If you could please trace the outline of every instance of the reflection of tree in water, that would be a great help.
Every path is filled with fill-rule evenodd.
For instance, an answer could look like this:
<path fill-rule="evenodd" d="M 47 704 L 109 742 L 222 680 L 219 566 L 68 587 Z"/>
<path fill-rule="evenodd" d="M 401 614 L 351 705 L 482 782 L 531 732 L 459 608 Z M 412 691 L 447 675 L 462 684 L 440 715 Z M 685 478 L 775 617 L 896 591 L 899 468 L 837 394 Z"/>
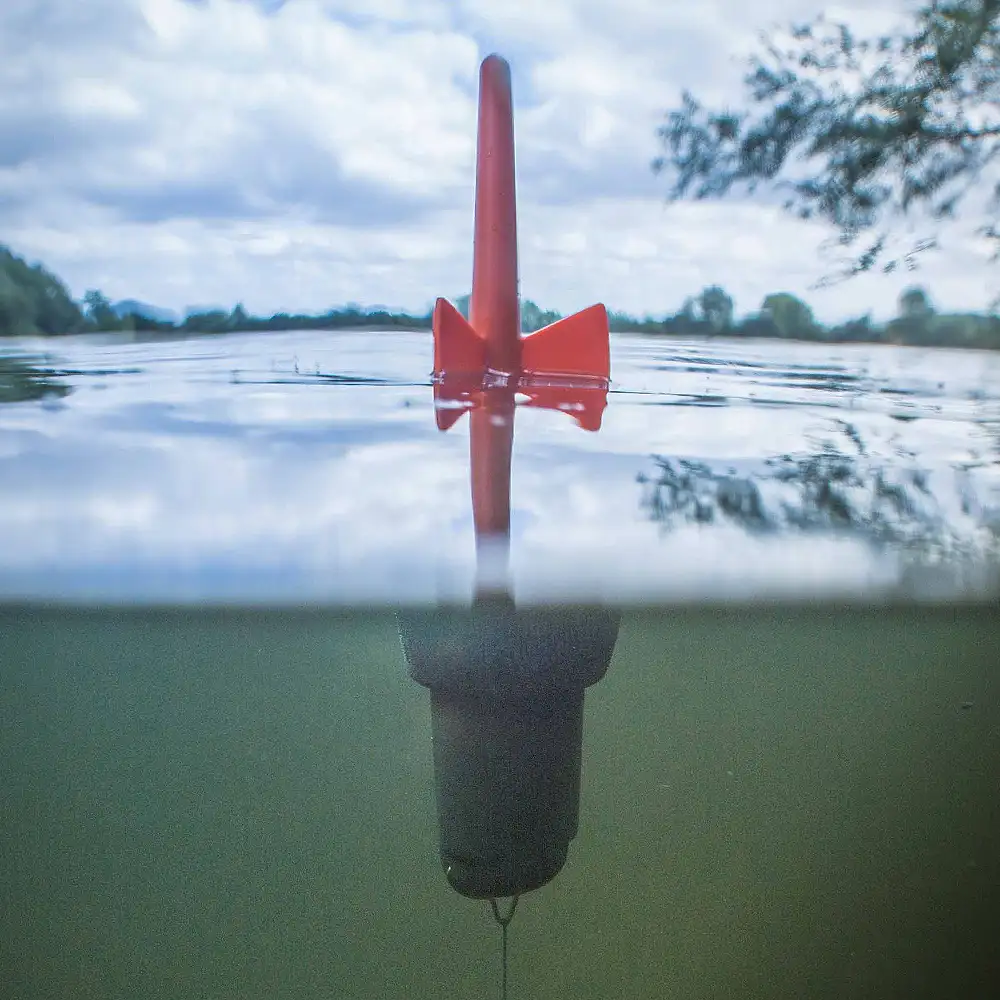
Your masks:
<path fill-rule="evenodd" d="M 855 454 L 839 450 L 835 442 L 828 441 L 815 453 L 799 456 L 785 455 L 764 460 L 758 470 L 742 474 L 731 468 L 721 471 L 702 462 L 655 456 L 656 473 L 637 477 L 644 487 L 641 506 L 668 531 L 689 524 L 737 526 L 752 534 L 822 533 L 852 536 L 882 547 L 902 547 L 924 554 L 986 553 L 997 548 L 1000 538 L 997 514 L 983 504 L 961 468 L 953 468 L 953 486 L 949 489 L 935 482 L 932 473 L 907 462 L 904 454 L 894 463 L 868 457 L 857 429 L 844 422 L 837 422 Z"/>
<path fill-rule="evenodd" d="M 33 364 L 31 358 L 23 356 L 0 356 L 0 404 L 21 402 L 51 398 L 60 398 L 69 394 L 72 390 L 56 373 Z"/>

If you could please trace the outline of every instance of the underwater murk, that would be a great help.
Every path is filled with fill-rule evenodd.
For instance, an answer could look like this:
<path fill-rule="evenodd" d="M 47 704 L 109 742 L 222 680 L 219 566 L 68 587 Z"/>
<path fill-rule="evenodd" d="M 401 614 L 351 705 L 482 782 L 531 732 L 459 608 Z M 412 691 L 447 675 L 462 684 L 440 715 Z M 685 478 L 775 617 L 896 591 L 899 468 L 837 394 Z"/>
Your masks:
<path fill-rule="evenodd" d="M 998 979 L 1000 711 L 996 608 L 979 604 L 818 605 L 684 605 L 624 610 L 606 676 L 550 706 L 469 695 L 438 698 L 408 676 L 397 614 L 330 609 L 6 608 L 0 611 L 0 765 L 3 811 L 0 959 L 7 997 L 90 997 L 500 996 L 500 935 L 488 903 L 458 894 L 445 867 L 465 858 L 464 877 L 556 876 L 522 895 L 508 933 L 509 996 L 991 997 Z M 401 625 L 428 645 L 456 632 L 491 649 L 491 613 L 410 611 Z M 579 608 L 533 612 L 555 662 L 561 625 L 579 625 Z M 529 830 L 534 844 L 489 835 Z M 513 769 L 528 767 L 527 781 L 511 789 Z M 499 883 L 472 887 L 477 894 L 511 889 Z M 609 631 L 587 613 L 589 635 Z"/>

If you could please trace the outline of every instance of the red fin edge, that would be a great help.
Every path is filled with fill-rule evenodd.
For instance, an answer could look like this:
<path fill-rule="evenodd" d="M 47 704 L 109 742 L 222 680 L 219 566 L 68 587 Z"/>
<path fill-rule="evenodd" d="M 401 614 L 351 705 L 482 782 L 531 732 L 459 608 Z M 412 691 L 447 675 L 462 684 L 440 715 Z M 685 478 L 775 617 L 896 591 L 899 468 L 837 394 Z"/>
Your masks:
<path fill-rule="evenodd" d="M 486 343 L 456 308 L 447 299 L 438 298 L 435 304 L 432 321 L 434 348 L 434 372 L 437 377 L 484 371 L 486 364 Z"/>
<path fill-rule="evenodd" d="M 522 339 L 522 372 L 526 375 L 588 376 L 594 378 L 610 379 L 610 353 L 608 316 L 604 304 L 597 304 L 547 326 Z"/>

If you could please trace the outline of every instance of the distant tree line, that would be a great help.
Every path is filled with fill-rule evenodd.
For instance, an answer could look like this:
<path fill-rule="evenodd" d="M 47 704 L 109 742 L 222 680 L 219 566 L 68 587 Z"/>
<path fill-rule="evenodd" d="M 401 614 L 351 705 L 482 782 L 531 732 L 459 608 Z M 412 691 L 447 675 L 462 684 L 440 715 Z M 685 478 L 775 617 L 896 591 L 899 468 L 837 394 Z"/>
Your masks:
<path fill-rule="evenodd" d="M 431 313 L 417 315 L 351 306 L 333 309 L 321 314 L 295 314 L 283 312 L 264 317 L 250 315 L 241 304 L 230 310 L 202 310 L 189 313 L 179 322 L 158 318 L 138 304 L 124 312 L 98 290 L 87 291 L 81 303 L 75 302 L 61 280 L 40 264 L 30 265 L 5 246 L 0 245 L 0 336 L 62 335 L 86 332 L 213 333 L 295 330 L 321 330 L 365 327 L 423 329 L 431 326 Z"/>
<path fill-rule="evenodd" d="M 757 311 L 737 320 L 732 297 L 720 285 L 712 285 L 686 300 L 679 311 L 662 318 L 639 318 L 613 310 L 609 316 L 612 331 L 689 337 L 736 336 L 831 342 L 860 342 L 1000 349 L 1000 316 L 974 313 L 938 313 L 925 289 L 913 286 L 900 296 L 896 318 L 879 325 L 868 314 L 830 327 L 818 322 L 805 301 L 787 292 L 768 294 Z M 349 306 L 318 314 L 277 313 L 267 317 L 250 316 L 241 304 L 230 310 L 193 311 L 177 323 L 131 307 L 124 313 L 99 291 L 88 291 L 78 305 L 60 280 L 40 264 L 30 265 L 0 244 L 0 336 L 60 335 L 92 331 L 158 333 L 212 333 L 363 328 L 429 329 L 431 313 L 418 315 Z M 521 305 L 522 329 L 529 333 L 559 319 L 560 315 L 525 299 Z M 460 296 L 455 303 L 467 315 L 469 296 Z"/>
<path fill-rule="evenodd" d="M 918 286 L 906 289 L 899 297 L 897 315 L 886 323 L 876 323 L 869 313 L 831 326 L 817 321 L 809 305 L 793 294 L 781 292 L 766 295 L 758 310 L 740 319 L 735 318 L 733 299 L 718 284 L 705 288 L 698 296 L 687 298 L 679 311 L 662 319 L 650 317 L 639 319 L 613 311 L 609 317 L 612 330 L 683 336 L 727 336 L 834 342 L 888 343 L 902 345 L 1000 349 L 1000 316 L 970 312 L 954 313 L 937 312 L 926 290 Z"/>
<path fill-rule="evenodd" d="M 88 329 L 103 331 L 220 334 L 220 333 L 361 328 L 380 328 L 424 329 L 431 326 L 431 313 L 416 315 L 350 306 L 330 310 L 320 314 L 302 314 L 282 312 L 263 317 L 250 315 L 240 303 L 231 310 L 215 309 L 189 312 L 180 322 L 160 319 L 139 310 L 122 313 L 101 292 L 89 291 L 84 298 L 84 318 Z"/>

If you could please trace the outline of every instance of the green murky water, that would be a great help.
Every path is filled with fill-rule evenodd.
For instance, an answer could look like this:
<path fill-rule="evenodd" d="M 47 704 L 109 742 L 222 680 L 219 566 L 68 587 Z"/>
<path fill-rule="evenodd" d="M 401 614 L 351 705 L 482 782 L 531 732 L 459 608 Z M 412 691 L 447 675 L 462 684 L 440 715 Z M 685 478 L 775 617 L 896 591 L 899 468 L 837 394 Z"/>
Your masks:
<path fill-rule="evenodd" d="M 315 610 L 73 610 L 9 605 L 0 611 L 0 885 L 0 969 L 10 998 L 346 998 L 499 996 L 499 934 L 486 905 L 453 893 L 438 863 L 428 692 L 408 678 L 393 615 Z M 969 605 L 689 607 L 625 611 L 611 669 L 586 695 L 579 831 L 562 872 L 548 885 L 523 897 L 510 931 L 510 997 L 993 997 L 1000 978 L 1000 687 L 997 607 Z"/>

